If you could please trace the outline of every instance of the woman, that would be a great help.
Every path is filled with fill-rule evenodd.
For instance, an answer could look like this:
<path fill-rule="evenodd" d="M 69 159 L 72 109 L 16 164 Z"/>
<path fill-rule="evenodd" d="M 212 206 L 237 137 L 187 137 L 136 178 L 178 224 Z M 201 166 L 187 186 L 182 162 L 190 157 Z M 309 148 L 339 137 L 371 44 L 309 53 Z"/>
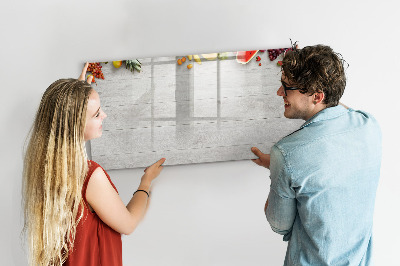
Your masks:
<path fill-rule="evenodd" d="M 30 136 L 24 163 L 24 206 L 25 222 L 24 231 L 27 233 L 30 265 L 122 265 L 122 255 L 121 234 L 131 234 L 144 215 L 148 201 L 151 182 L 160 174 L 165 158 L 146 168 L 139 187 L 126 207 L 108 175 L 95 161 L 88 162 L 84 142 L 102 136 L 102 123 L 106 115 L 101 109 L 99 95 L 91 86 L 92 76 L 85 80 L 88 63 L 86 63 L 78 80 L 72 79 L 61 79 L 50 85 L 43 95 Z"/>

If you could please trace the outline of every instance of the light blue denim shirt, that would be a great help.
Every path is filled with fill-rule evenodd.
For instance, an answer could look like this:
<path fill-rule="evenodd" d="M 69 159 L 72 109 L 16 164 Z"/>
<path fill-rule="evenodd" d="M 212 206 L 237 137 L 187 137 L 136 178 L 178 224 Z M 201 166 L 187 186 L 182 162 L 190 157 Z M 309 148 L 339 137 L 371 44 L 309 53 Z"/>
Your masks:
<path fill-rule="evenodd" d="M 377 121 L 368 113 L 345 108 L 340 106 L 324 109 L 303 124 L 300 129 L 285 137 L 273 146 L 271 150 L 270 176 L 271 180 L 270 192 L 268 197 L 269 203 L 266 213 L 267 219 L 273 231 L 283 235 L 283 241 L 289 241 L 284 265 L 358 265 L 371 265 L 372 233 L 373 216 L 375 197 L 380 172 L 381 154 L 381 132 Z"/>

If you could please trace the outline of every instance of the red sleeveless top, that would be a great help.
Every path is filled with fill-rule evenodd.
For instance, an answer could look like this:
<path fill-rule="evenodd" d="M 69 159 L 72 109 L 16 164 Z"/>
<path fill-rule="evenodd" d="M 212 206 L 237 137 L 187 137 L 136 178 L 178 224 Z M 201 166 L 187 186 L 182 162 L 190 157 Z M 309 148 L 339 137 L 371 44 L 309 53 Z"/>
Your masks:
<path fill-rule="evenodd" d="M 74 245 L 73 249 L 70 253 L 64 265 L 70 266 L 111 266 L 122 265 L 122 248 L 121 235 L 106 224 L 97 216 L 95 212 L 91 212 L 89 205 L 86 199 L 86 192 L 88 183 L 92 174 L 96 168 L 101 166 L 93 161 L 88 161 L 89 167 L 88 173 L 83 185 L 82 194 L 84 205 L 83 216 L 77 227 Z M 118 193 L 108 174 L 104 171 L 111 184 Z"/>

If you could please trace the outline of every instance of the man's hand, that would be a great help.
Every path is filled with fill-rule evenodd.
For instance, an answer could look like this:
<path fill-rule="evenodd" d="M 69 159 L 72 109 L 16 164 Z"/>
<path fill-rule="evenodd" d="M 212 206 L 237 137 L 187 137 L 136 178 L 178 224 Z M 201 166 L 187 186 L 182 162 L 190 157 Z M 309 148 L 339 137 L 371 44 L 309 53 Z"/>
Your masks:
<path fill-rule="evenodd" d="M 258 148 L 254 147 L 252 147 L 251 150 L 258 158 L 256 159 L 252 159 L 253 162 L 259 165 L 269 169 L 270 167 L 270 154 L 265 154 L 261 152 Z"/>

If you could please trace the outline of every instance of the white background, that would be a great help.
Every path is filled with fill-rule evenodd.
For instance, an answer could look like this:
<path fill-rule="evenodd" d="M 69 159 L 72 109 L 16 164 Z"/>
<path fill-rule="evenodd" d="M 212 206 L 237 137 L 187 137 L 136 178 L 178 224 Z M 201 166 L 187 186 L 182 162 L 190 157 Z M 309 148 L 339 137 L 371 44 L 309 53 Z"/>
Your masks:
<path fill-rule="evenodd" d="M 398 165 L 398 121 L 400 88 L 398 80 L 400 71 L 398 2 L 394 1 L 253 1 L 212 1 L 208 0 L 198 1 L 87 1 L 53 1 L 2 1 L 0 5 L 0 75 L 1 101 L 0 105 L 1 131 L 0 141 L 1 153 L 1 220 L 0 265 L 26 265 L 26 256 L 21 246 L 20 233 L 22 227 L 21 194 L 22 148 L 42 94 L 49 84 L 58 78 L 77 77 L 84 61 L 104 61 L 128 58 L 184 55 L 188 54 L 287 47 L 291 38 L 301 45 L 327 44 L 343 55 L 350 65 L 348 72 L 348 83 L 342 102 L 354 108 L 372 113 L 379 120 L 383 133 L 383 158 L 375 210 L 374 227 L 375 265 L 398 265 L 400 195 L 398 191 L 400 175 Z M 281 237 L 272 232 L 263 214 L 263 209 L 269 186 L 269 172 L 246 161 L 166 167 L 155 183 L 151 205 L 145 219 L 132 235 L 123 237 L 123 253 L 125 265 L 282 265 L 286 247 Z M 137 187 L 143 169 L 113 171 L 109 172 L 126 203 Z"/>

